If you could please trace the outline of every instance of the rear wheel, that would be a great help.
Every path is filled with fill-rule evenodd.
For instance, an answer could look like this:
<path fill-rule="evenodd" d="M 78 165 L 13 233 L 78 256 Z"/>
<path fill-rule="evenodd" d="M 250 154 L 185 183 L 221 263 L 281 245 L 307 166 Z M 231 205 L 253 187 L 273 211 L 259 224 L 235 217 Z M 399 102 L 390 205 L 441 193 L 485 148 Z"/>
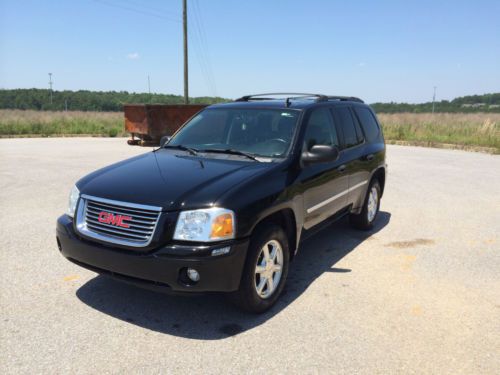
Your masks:
<path fill-rule="evenodd" d="M 244 268 L 239 290 L 232 295 L 232 299 L 235 304 L 246 311 L 257 313 L 261 313 L 267 310 L 274 305 L 283 289 L 287 278 L 289 261 L 289 250 L 287 238 L 282 228 L 276 225 L 258 227 L 250 241 L 246 263 Z"/>
<path fill-rule="evenodd" d="M 350 221 L 351 225 L 357 229 L 366 230 L 371 229 L 376 218 L 378 214 L 380 206 L 380 201 L 381 189 L 378 180 L 374 179 L 369 186 L 362 210 L 360 214 L 350 214 Z"/>

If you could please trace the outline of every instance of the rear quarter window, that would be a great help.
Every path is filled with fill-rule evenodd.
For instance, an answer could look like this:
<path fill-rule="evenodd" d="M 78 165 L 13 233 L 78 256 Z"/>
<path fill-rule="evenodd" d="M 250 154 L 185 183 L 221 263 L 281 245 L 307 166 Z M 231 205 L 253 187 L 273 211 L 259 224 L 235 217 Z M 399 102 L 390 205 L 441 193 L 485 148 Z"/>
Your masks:
<path fill-rule="evenodd" d="M 365 134 L 366 138 L 368 142 L 372 142 L 376 140 L 379 136 L 380 130 L 379 126 L 372 112 L 367 108 L 359 107 L 355 107 L 354 110 L 360 122 Z"/>

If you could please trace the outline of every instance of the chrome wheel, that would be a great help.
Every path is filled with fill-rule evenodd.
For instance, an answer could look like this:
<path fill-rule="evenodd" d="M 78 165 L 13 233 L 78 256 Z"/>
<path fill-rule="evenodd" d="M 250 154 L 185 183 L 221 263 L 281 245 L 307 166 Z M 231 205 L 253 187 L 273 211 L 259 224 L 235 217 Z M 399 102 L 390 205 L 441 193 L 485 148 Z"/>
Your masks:
<path fill-rule="evenodd" d="M 377 187 L 373 186 L 370 191 L 369 194 L 367 208 L 367 216 L 368 222 L 372 222 L 374 219 L 377 213 L 378 207 L 378 192 Z"/>
<path fill-rule="evenodd" d="M 277 288 L 281 279 L 283 264 L 283 252 L 281 244 L 275 240 L 270 240 L 261 249 L 256 264 L 254 282 L 256 292 L 261 298 L 265 299 L 271 296 Z"/>

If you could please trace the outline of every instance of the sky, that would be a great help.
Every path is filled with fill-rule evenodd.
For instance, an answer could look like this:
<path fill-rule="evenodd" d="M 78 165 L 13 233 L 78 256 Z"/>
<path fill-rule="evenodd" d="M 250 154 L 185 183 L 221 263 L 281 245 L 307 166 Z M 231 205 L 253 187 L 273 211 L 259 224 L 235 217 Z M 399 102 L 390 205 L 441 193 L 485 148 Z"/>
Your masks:
<path fill-rule="evenodd" d="M 437 100 L 500 91 L 500 1 L 486 0 L 399 1 L 275 0 L 188 0 L 190 96 L 214 95 L 231 98 L 253 93 L 289 91 L 358 96 L 369 102 L 424 102 L 432 100 L 434 85 Z M 152 92 L 183 94 L 182 21 L 182 0 L 0 0 L 0 88 L 48 88 L 49 72 L 53 74 L 53 89 L 58 90 L 80 90 L 148 92 L 148 75 Z"/>

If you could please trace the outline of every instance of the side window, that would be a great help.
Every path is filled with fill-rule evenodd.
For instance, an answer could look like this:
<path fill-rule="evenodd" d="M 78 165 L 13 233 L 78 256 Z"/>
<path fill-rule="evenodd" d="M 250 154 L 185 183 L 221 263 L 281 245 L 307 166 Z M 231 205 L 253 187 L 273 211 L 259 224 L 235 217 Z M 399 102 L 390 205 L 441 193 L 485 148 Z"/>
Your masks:
<path fill-rule="evenodd" d="M 338 139 L 329 109 L 327 108 L 320 108 L 313 111 L 309 118 L 304 137 L 304 149 L 309 150 L 315 145 L 323 145 L 338 146 L 339 144 Z"/>
<path fill-rule="evenodd" d="M 358 135 L 356 131 L 356 124 L 358 128 L 360 126 L 354 122 L 350 109 L 347 107 L 338 107 L 334 109 L 335 118 L 337 123 L 342 130 L 344 138 L 344 143 L 345 149 L 356 145 L 362 142 L 363 138 L 362 133 Z M 358 130 L 361 131 L 361 129 Z"/>
<path fill-rule="evenodd" d="M 363 142 L 365 138 L 364 134 L 359 123 L 358 119 L 352 114 L 353 119 L 354 121 L 355 129 L 356 131 L 358 144 Z"/>
<path fill-rule="evenodd" d="M 360 107 L 355 107 L 354 110 L 356 114 L 360 121 L 367 139 L 367 141 L 371 142 L 375 140 L 378 136 L 380 132 L 379 126 L 374 117 L 372 113 L 368 108 Z"/>

